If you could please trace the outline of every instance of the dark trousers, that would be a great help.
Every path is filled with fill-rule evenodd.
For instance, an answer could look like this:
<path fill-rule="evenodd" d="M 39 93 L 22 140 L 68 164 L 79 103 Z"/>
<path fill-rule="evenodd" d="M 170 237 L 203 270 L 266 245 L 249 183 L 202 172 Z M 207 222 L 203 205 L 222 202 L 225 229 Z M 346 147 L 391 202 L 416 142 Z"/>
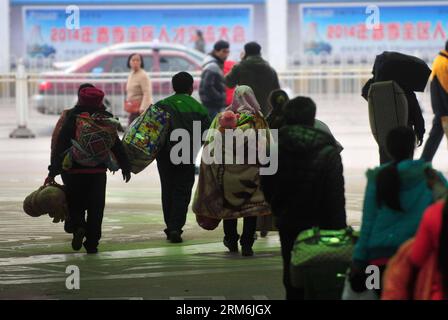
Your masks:
<path fill-rule="evenodd" d="M 62 174 L 62 179 L 66 188 L 66 194 L 69 211 L 69 218 L 65 226 L 66 232 L 73 232 L 80 228 L 86 229 L 86 246 L 93 248 L 97 248 L 101 235 L 101 228 L 105 205 L 106 185 L 107 180 L 106 173 L 98 174 Z M 86 217 L 86 210 L 87 212 L 87 220 Z"/>
<path fill-rule="evenodd" d="M 195 164 L 185 164 L 173 165 L 168 158 L 164 157 L 163 158 L 157 157 L 157 165 L 160 177 L 162 193 L 162 206 L 166 228 L 165 232 L 176 231 L 182 232 L 182 229 L 186 222 L 186 218 L 195 179 Z"/>
<path fill-rule="evenodd" d="M 283 261 L 283 282 L 286 292 L 286 300 L 304 300 L 304 290 L 296 288 L 291 286 L 290 281 L 290 273 L 291 253 L 296 239 L 301 230 L 294 230 L 283 228 L 279 226 L 279 233 L 281 245 L 281 250 Z"/>
<path fill-rule="evenodd" d="M 443 139 L 444 133 L 442 125 L 440 116 L 436 115 L 433 120 L 432 127 L 431 131 L 430 131 L 428 139 L 425 144 L 424 149 L 420 158 L 426 161 L 431 162 L 439 146 L 442 139 Z"/>
<path fill-rule="evenodd" d="M 248 247 L 252 247 L 254 241 L 254 237 L 256 230 L 257 216 L 253 217 L 245 217 L 243 221 L 243 231 L 240 242 L 241 246 Z M 238 219 L 225 219 L 223 222 L 224 229 L 225 239 L 230 242 L 237 242 L 240 237 L 237 230 L 237 225 Z"/>

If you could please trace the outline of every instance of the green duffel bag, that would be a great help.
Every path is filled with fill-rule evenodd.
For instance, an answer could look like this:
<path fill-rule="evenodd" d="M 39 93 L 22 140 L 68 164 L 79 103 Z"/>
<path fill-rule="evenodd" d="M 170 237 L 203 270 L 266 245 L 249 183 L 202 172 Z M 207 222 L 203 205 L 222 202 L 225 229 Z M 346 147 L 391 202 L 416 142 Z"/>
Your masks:
<path fill-rule="evenodd" d="M 304 297 L 308 300 L 338 300 L 341 298 L 344 286 L 345 274 L 351 263 L 355 243 L 358 237 L 358 233 L 354 231 L 350 226 L 345 229 L 339 230 L 322 230 L 318 228 L 314 228 L 301 232 L 297 238 L 292 251 L 290 271 L 290 280 L 293 287 L 304 289 Z"/>
<path fill-rule="evenodd" d="M 139 173 L 154 161 L 158 153 L 163 147 L 167 139 L 169 139 L 168 134 L 169 129 L 170 115 L 167 111 L 156 105 L 151 105 L 149 108 L 132 122 L 125 132 L 122 141 L 131 165 L 131 171 L 135 174 Z"/>

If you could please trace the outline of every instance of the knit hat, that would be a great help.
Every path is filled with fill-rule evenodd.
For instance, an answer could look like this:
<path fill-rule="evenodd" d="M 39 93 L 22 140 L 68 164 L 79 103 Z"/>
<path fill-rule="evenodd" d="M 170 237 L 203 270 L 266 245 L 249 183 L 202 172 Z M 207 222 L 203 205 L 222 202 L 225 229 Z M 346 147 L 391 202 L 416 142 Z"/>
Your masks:
<path fill-rule="evenodd" d="M 228 42 L 223 40 L 221 40 L 217 41 L 214 45 L 214 49 L 215 51 L 219 51 L 223 49 L 228 49 L 230 48 L 230 44 Z"/>
<path fill-rule="evenodd" d="M 287 124 L 294 125 L 304 125 L 313 126 L 315 118 L 316 112 L 316 106 L 313 100 L 307 97 L 300 96 L 290 100 L 284 107 L 283 110 L 283 116 Z"/>
<path fill-rule="evenodd" d="M 247 56 L 256 55 L 260 55 L 261 53 L 261 46 L 256 42 L 250 42 L 246 44 L 245 43 L 244 49 L 246 57 Z"/>
<path fill-rule="evenodd" d="M 89 107 L 98 108 L 102 107 L 102 104 L 104 96 L 105 95 L 103 91 L 97 88 L 93 87 L 87 87 L 80 90 L 78 98 L 78 105 L 83 106 Z"/>

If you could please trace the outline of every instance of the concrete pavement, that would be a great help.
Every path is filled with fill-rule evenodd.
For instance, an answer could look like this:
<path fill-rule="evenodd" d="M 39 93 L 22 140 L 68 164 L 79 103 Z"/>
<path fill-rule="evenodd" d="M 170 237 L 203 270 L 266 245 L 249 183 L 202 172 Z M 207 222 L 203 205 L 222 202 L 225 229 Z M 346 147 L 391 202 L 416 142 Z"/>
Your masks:
<path fill-rule="evenodd" d="M 73 299 L 117 298 L 134 299 L 283 299 L 280 247 L 277 233 L 271 231 L 267 238 L 258 239 L 254 247 L 256 255 L 250 259 L 226 254 L 222 242 L 223 233 L 221 225 L 214 231 L 203 231 L 197 224 L 193 213 L 189 212 L 184 234 L 184 243 L 178 245 L 167 243 L 163 232 L 164 226 L 160 198 L 160 184 L 155 163 L 138 175 L 133 175 L 131 182 L 125 185 L 120 174 L 108 175 L 107 203 L 99 256 L 89 256 L 83 253 L 73 253 L 70 246 L 70 235 L 64 233 L 62 224 L 53 224 L 48 217 L 31 218 L 22 212 L 22 200 L 30 193 L 41 185 L 46 175 L 49 160 L 50 134 L 58 117 L 41 115 L 31 111 L 29 126 L 37 136 L 37 139 L 14 140 L 7 137 L 15 127 L 15 110 L 10 107 L 0 106 L 0 299 L 20 298 Z M 366 103 L 359 96 L 347 96 L 339 99 L 328 97 L 315 97 L 318 108 L 318 118 L 327 123 L 335 136 L 345 148 L 342 154 L 345 174 L 348 223 L 359 227 L 365 183 L 364 171 L 378 163 L 377 147 L 370 133 Z M 68 290 L 64 284 L 68 275 L 64 272 L 69 265 L 79 266 L 81 274 L 81 290 Z M 447 147 L 444 139 L 434 162 L 435 167 L 446 172 L 448 168 Z M 425 118 L 429 126 L 432 116 L 425 103 Z"/>

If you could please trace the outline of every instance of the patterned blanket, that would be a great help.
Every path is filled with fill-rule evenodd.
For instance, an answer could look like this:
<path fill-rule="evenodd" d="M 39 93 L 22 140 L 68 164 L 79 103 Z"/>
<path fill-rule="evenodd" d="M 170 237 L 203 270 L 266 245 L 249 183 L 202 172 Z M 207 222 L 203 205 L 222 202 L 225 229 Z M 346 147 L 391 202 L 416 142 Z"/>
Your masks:
<path fill-rule="evenodd" d="M 262 216 L 271 214 L 270 208 L 268 204 L 265 200 L 264 195 L 260 188 L 260 184 L 259 165 L 246 163 L 242 164 L 207 164 L 204 160 L 204 152 L 208 152 L 211 155 L 222 150 L 216 150 L 216 143 L 213 131 L 210 131 L 208 136 L 204 145 L 203 157 L 201 161 L 198 185 L 195 194 L 193 202 L 193 210 L 196 215 L 216 219 L 232 219 L 251 216 Z M 271 141 L 268 126 L 263 117 L 258 114 L 254 115 L 245 114 L 241 114 L 236 129 L 241 129 L 243 132 L 250 129 L 266 129 L 267 135 L 267 141 Z M 249 149 L 252 153 L 257 150 L 260 145 L 265 145 L 266 140 L 253 144 L 244 141 L 245 155 Z M 218 121 L 220 114 L 218 114 L 212 124 L 210 129 L 218 130 L 221 135 L 223 142 L 225 135 Z M 223 159 L 229 155 L 225 155 L 225 141 L 222 145 Z M 237 147 L 234 143 L 234 152 Z"/>
<path fill-rule="evenodd" d="M 131 165 L 131 171 L 135 174 L 140 172 L 146 168 L 149 164 L 153 162 L 166 140 L 168 133 L 168 129 L 170 114 L 166 111 L 155 105 L 154 105 L 149 108 L 134 121 L 125 132 L 123 139 L 123 144 L 128 155 Z"/>
<path fill-rule="evenodd" d="M 76 128 L 75 139 L 72 139 L 72 146 L 68 151 L 64 159 L 63 164 L 64 171 L 72 167 L 74 161 L 84 166 L 91 167 L 95 167 L 103 163 L 112 171 L 117 171 L 119 166 L 111 150 L 118 137 L 117 130 L 120 126 L 119 120 L 99 113 L 91 115 L 86 112 L 78 115 L 76 119 Z"/>

